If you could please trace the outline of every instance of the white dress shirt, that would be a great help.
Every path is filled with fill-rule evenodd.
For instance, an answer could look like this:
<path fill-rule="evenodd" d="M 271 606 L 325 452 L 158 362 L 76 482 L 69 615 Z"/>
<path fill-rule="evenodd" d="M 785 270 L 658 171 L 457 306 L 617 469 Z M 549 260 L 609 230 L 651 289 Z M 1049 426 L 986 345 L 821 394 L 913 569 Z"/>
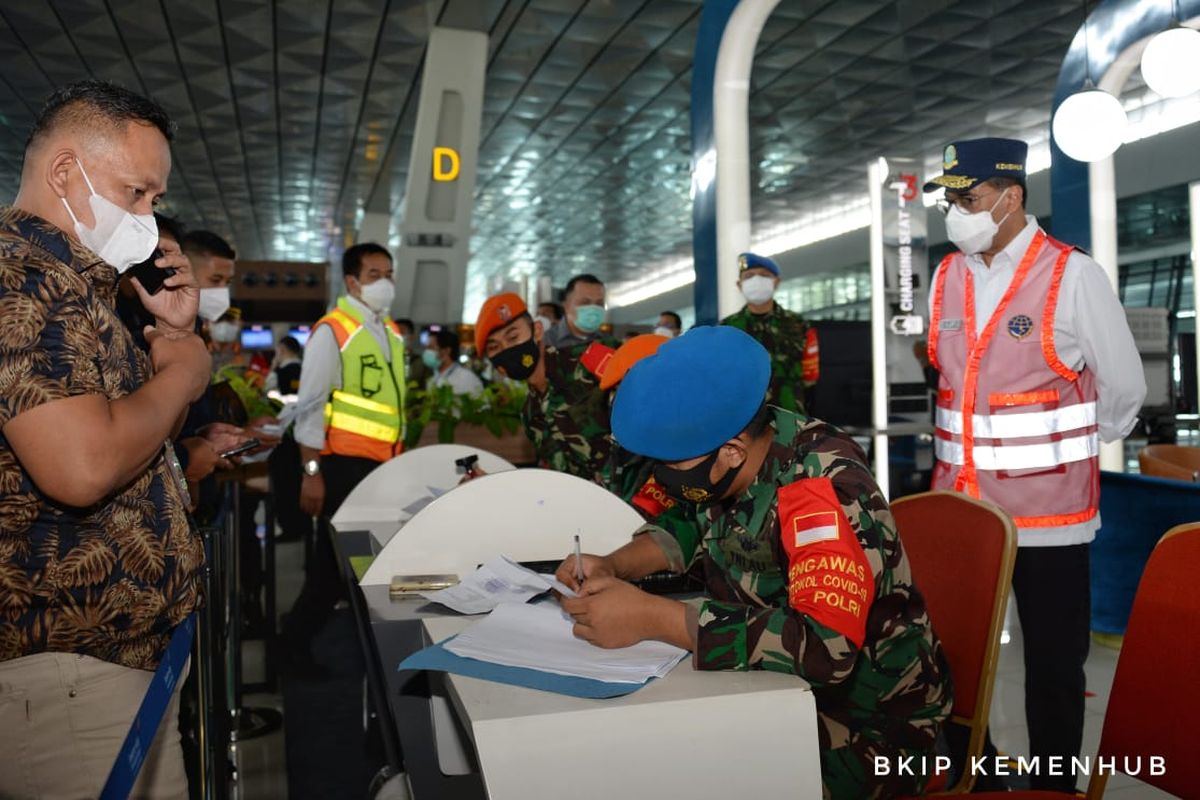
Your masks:
<path fill-rule="evenodd" d="M 342 368 L 340 351 L 332 329 L 327 325 L 320 325 L 313 330 L 304 349 L 301 377 L 293 435 L 300 445 L 320 450 L 325 446 L 324 407 L 333 391 L 342 388 Z M 365 329 L 377 340 L 386 360 L 390 363 L 391 349 L 388 330 L 383 317 L 355 298 L 347 296 L 348 301 L 362 317 Z"/>
<path fill-rule="evenodd" d="M 448 369 L 438 368 L 428 381 L 429 388 L 435 388 L 447 385 L 451 387 L 454 394 L 461 395 L 470 395 L 479 394 L 483 389 L 483 384 L 481 380 L 475 373 L 458 363 L 452 363 Z"/>
<path fill-rule="evenodd" d="M 1128 435 L 1133 428 L 1147 391 L 1141 361 L 1121 304 L 1103 268 L 1089 256 L 1076 250 L 1068 256 L 1055 311 L 1054 344 L 1062 362 L 1076 372 L 1087 366 L 1095 375 L 1097 390 L 1097 420 L 1100 438 L 1106 442 L 1118 441 Z M 1006 292 L 1020 262 L 1039 228 L 1036 218 L 1027 214 L 1025 227 L 1003 250 L 994 256 L 990 268 L 979 254 L 966 256 L 966 265 L 973 277 L 976 315 L 976 336 L 981 333 Z M 1019 544 L 1048 546 L 1090 543 L 1100 525 L 1098 515 L 1090 521 L 1076 525 L 1034 529 L 1019 529 Z"/>

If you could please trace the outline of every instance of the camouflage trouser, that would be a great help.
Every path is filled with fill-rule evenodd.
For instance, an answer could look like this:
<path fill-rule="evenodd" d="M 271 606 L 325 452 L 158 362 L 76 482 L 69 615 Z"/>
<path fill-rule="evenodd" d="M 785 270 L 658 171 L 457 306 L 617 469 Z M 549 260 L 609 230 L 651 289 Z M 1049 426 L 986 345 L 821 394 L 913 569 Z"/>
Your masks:
<path fill-rule="evenodd" d="M 821 751 L 822 773 L 824 800 L 876 800 L 919 794 L 929 778 L 921 773 L 922 757 L 932 767 L 935 750 L 897 749 L 860 736 L 844 747 Z M 898 766 L 901 760 L 911 756 L 917 775 L 901 774 Z M 876 768 L 876 757 L 886 758 L 888 766 L 886 770 Z"/>

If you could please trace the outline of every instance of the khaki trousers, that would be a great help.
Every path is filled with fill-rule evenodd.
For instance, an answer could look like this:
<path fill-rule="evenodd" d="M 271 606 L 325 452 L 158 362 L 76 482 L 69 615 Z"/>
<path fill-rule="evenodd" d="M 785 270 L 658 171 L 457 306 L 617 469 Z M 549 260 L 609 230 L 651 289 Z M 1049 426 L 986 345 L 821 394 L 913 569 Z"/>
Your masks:
<path fill-rule="evenodd" d="M 45 798 L 81 800 L 99 795 L 154 674 L 71 653 L 41 653 L 0 663 L 0 798 Z M 187 662 L 130 797 L 186 799 L 188 794 L 178 727 L 179 693 L 191 663 Z"/>

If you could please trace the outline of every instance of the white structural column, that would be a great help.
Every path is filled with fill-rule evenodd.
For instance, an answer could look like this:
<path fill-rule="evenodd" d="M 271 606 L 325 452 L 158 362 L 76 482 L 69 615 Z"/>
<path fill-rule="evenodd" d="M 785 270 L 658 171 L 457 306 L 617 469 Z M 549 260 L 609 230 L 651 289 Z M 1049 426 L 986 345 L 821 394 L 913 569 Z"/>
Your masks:
<path fill-rule="evenodd" d="M 871 305 L 872 403 L 873 451 L 876 483 L 886 499 L 889 493 L 889 442 L 886 430 L 888 426 L 888 386 L 886 356 L 884 247 L 883 238 L 883 185 L 890 172 L 885 159 L 879 158 L 868 166 L 869 195 L 871 207 L 870 264 L 871 284 L 870 301 Z"/>
<path fill-rule="evenodd" d="M 717 199 L 717 272 L 718 312 L 721 319 L 739 310 L 744 302 L 737 290 L 737 255 L 749 249 L 751 238 L 750 178 L 748 100 L 751 72 L 756 45 L 765 22 L 780 0 L 741 0 L 729 19 L 722 37 L 716 65 L 714 84 L 714 135 L 716 151 Z"/>
<path fill-rule="evenodd" d="M 401 245 L 395 254 L 397 298 L 393 310 L 398 316 L 410 316 L 419 324 L 460 319 L 463 309 L 488 44 L 486 33 L 444 28 L 433 28 L 427 49 L 400 226 Z"/>
<path fill-rule="evenodd" d="M 1089 164 L 1089 208 L 1091 232 L 1091 254 L 1107 273 L 1114 291 L 1118 291 L 1118 247 L 1114 157 L 1105 159 Z M 1145 42 L 1128 49 L 1115 59 L 1099 83 L 1097 87 L 1118 97 L 1130 74 L 1138 66 Z M 1124 472 L 1124 442 L 1101 443 L 1099 458 L 1101 470 Z"/>
<path fill-rule="evenodd" d="M 1191 259 L 1193 278 L 1193 310 L 1200 313 L 1200 182 L 1190 183 L 1189 190 L 1190 222 L 1191 240 Z M 1200 315 L 1194 319 L 1196 330 L 1197 344 L 1195 348 L 1197 375 L 1197 408 L 1200 409 Z"/>

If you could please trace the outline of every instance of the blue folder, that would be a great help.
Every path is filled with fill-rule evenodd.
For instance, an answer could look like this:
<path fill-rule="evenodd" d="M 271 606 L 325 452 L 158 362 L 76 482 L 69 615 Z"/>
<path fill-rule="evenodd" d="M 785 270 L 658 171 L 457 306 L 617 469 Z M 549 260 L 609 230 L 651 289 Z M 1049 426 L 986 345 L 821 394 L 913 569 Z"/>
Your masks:
<path fill-rule="evenodd" d="M 568 676 L 533 669 L 507 666 L 460 656 L 446 649 L 443 642 L 427 647 L 409 656 L 400 663 L 398 670 L 425 670 L 447 672 L 485 680 L 583 698 L 598 699 L 612 698 L 629 694 L 643 687 L 646 683 L 607 682 L 584 678 Z"/>

